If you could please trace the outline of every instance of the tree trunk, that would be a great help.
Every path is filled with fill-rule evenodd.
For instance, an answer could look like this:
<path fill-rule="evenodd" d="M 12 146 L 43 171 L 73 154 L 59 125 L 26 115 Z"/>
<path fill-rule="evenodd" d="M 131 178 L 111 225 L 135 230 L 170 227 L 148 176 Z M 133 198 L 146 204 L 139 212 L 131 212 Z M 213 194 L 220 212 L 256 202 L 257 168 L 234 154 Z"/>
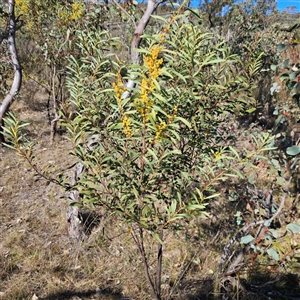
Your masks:
<path fill-rule="evenodd" d="M 52 67 L 51 65 L 51 73 L 50 71 L 51 77 L 50 84 L 52 93 L 52 97 L 54 114 L 54 119 L 51 120 L 50 140 L 51 144 L 54 142 L 54 137 L 57 131 L 57 124 L 60 117 L 58 110 L 59 112 L 58 98 L 57 100 L 58 95 L 57 95 L 55 83 L 57 75 L 55 63 Z"/>
<path fill-rule="evenodd" d="M 74 241 L 80 241 L 85 237 L 84 226 L 83 221 L 80 214 L 80 208 L 77 206 L 69 206 L 66 215 L 68 223 L 69 223 L 68 228 L 68 234 L 70 238 Z M 80 176 L 84 171 L 84 167 L 81 163 L 77 163 L 76 169 L 71 180 L 71 185 L 75 185 L 77 183 L 78 179 Z M 79 200 L 79 194 L 78 190 L 74 189 L 70 191 L 70 196 L 72 203 L 77 203 Z"/>
<path fill-rule="evenodd" d="M 14 9 L 15 5 L 15 0 L 8 0 L 9 9 L 8 7 L 9 20 L 8 35 L 7 41 L 8 39 L 8 44 L 9 50 L 11 57 L 11 61 L 13 65 L 14 71 L 14 79 L 9 94 L 5 98 L 0 107 L 0 145 L 4 141 L 3 130 L 2 128 L 3 124 L 3 119 L 5 115 L 8 111 L 13 101 L 15 96 L 19 91 L 21 86 L 22 78 L 22 74 L 21 65 L 20 65 L 15 44 L 15 37 L 16 25 Z"/>
<path fill-rule="evenodd" d="M 140 53 L 135 50 L 139 48 L 141 41 L 141 37 L 150 19 L 152 14 L 154 13 L 157 8 L 159 4 L 160 4 L 166 1 L 164 0 L 159 1 L 153 0 L 148 0 L 147 3 L 147 8 L 138 25 L 135 29 L 134 35 L 133 38 L 131 45 L 131 62 L 134 64 L 140 64 Z M 126 86 L 127 90 L 123 93 L 122 98 L 123 99 L 127 99 L 130 95 L 130 89 L 134 88 L 135 84 L 133 78 L 134 80 L 134 76 L 133 74 L 129 76 L 131 79 L 127 82 Z"/>

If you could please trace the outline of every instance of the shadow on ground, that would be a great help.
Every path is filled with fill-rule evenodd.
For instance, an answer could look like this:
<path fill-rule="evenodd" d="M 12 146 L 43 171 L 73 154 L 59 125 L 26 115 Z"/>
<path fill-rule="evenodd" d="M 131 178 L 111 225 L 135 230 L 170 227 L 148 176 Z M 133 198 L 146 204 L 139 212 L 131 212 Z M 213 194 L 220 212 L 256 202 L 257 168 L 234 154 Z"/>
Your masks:
<path fill-rule="evenodd" d="M 80 300 L 96 299 L 111 300 L 124 300 L 131 299 L 125 297 L 119 292 L 113 291 L 109 289 L 102 289 L 104 290 L 98 289 L 100 290 L 90 290 L 78 292 L 74 291 L 62 291 L 51 294 L 46 297 L 40 298 L 38 299 L 43 300 Z"/>
<path fill-rule="evenodd" d="M 194 280 L 185 282 L 181 285 L 181 289 L 186 290 L 190 290 L 190 292 L 185 295 L 184 299 L 189 300 L 209 300 L 238 299 L 251 300 L 266 299 L 279 300 L 300 299 L 300 283 L 298 274 L 287 273 L 285 274 L 281 273 L 255 272 L 247 280 L 242 278 L 238 280 L 238 277 L 230 276 L 223 278 L 219 292 L 214 292 L 214 279 L 198 280 Z"/>

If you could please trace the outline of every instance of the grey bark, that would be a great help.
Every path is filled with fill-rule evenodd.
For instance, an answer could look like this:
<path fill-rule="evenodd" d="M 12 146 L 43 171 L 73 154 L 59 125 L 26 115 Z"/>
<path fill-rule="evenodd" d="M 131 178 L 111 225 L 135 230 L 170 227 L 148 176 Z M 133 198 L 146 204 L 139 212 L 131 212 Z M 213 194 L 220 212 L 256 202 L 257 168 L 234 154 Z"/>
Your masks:
<path fill-rule="evenodd" d="M 160 1 L 152 0 L 148 0 L 147 3 L 147 7 L 145 12 L 135 30 L 133 38 L 131 45 L 131 62 L 134 64 L 140 64 L 140 53 L 135 50 L 139 48 L 141 41 L 141 37 L 152 15 L 160 4 L 166 1 L 164 0 Z M 129 97 L 131 92 L 130 90 L 135 87 L 134 76 L 135 75 L 130 75 L 131 79 L 127 82 L 126 86 L 127 90 L 123 93 L 122 98 L 123 99 L 125 99 Z"/>
<path fill-rule="evenodd" d="M 71 239 L 75 241 L 79 241 L 83 239 L 85 237 L 83 220 L 82 219 L 80 215 L 80 208 L 77 206 L 69 206 L 66 214 L 67 220 L 69 224 L 68 229 L 68 234 Z M 81 163 L 77 163 L 76 169 L 70 182 L 72 186 L 76 185 L 77 182 L 80 176 L 84 171 L 84 167 Z M 70 198 L 72 202 L 73 203 L 77 203 L 79 200 L 79 193 L 77 189 L 73 189 L 70 193 Z"/>
<path fill-rule="evenodd" d="M 21 66 L 19 61 L 15 43 L 16 22 L 14 10 L 15 6 L 15 0 L 8 0 L 8 15 L 9 17 L 8 36 L 7 38 L 9 51 L 11 56 L 11 62 L 13 66 L 14 72 L 14 78 L 9 94 L 5 98 L 0 106 L 0 143 L 4 142 L 4 137 L 2 132 L 3 120 L 11 105 L 16 95 L 19 91 L 21 87 L 22 79 L 22 73 Z"/>

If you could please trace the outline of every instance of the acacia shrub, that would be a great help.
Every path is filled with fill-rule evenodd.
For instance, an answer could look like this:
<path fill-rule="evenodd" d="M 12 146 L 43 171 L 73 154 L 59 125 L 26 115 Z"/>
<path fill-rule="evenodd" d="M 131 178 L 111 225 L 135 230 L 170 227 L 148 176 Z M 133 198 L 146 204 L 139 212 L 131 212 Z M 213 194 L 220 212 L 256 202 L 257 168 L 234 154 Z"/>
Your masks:
<path fill-rule="evenodd" d="M 215 37 L 197 22 L 188 20 L 189 14 L 173 16 L 166 24 L 162 31 L 152 35 L 144 35 L 144 48 L 137 50 L 142 53 L 143 65 L 125 65 L 112 50 L 119 40 L 105 31 L 77 31 L 78 46 L 81 54 L 77 58 L 71 57 L 69 66 L 68 85 L 72 103 L 76 108 L 75 118 L 66 124 L 74 145 L 73 153 L 86 170 L 80 177 L 75 187 L 79 191 L 80 199 L 75 205 L 86 207 L 96 207 L 127 225 L 132 238 L 138 249 L 145 268 L 145 273 L 154 298 L 160 299 L 161 254 L 163 242 L 163 232 L 168 229 L 177 230 L 182 228 L 182 220 L 194 217 L 204 217 L 206 206 L 219 195 L 217 191 L 218 184 L 232 176 L 243 177 L 240 165 L 251 164 L 251 158 L 262 151 L 269 141 L 268 137 L 264 136 L 253 153 L 248 153 L 245 148 L 241 157 L 233 147 L 223 147 L 218 129 L 222 124 L 228 122 L 228 113 L 232 117 L 244 112 L 249 108 L 249 92 L 252 88 L 241 72 L 241 62 L 236 55 L 232 55 L 222 40 L 215 42 Z M 144 246 L 148 234 L 158 243 L 159 247 L 156 275 L 151 274 Z M 134 75 L 135 87 L 131 89 L 129 97 L 124 97 L 125 87 L 123 81 L 130 79 L 121 76 L 122 69 L 131 69 Z"/>
<path fill-rule="evenodd" d="M 123 222 L 139 251 L 153 298 L 161 299 L 160 283 L 162 262 L 162 251 L 165 240 L 163 232 L 170 229 L 176 231 L 184 228 L 183 221 L 207 216 L 205 210 L 219 195 L 219 188 L 231 176 L 243 177 L 243 169 L 246 164 L 248 172 L 255 169 L 251 162 L 254 157 L 257 165 L 261 158 L 262 151 L 270 149 L 267 145 L 270 141 L 268 134 L 252 136 L 256 147 L 251 154 L 246 148 L 237 150 L 225 145 L 222 132 L 229 122 L 251 107 L 252 98 L 248 96 L 253 87 L 252 78 L 259 71 L 261 55 L 255 57 L 246 70 L 238 57 L 219 40 L 186 13 L 181 16 L 175 15 L 170 21 L 166 21 L 162 31 L 152 35 L 144 35 L 144 47 L 138 50 L 142 55 L 142 65 L 126 65 L 117 55 L 120 42 L 118 38 L 113 38 L 109 32 L 91 28 L 74 32 L 78 53 L 69 59 L 68 85 L 71 97 L 71 104 L 76 107 L 75 117 L 65 119 L 66 127 L 74 144 L 73 154 L 85 169 L 74 187 L 59 180 L 55 182 L 62 185 L 68 190 L 78 189 L 80 200 L 72 205 L 94 208 L 112 218 L 112 222 Z M 18 130 L 24 127 L 12 118 L 7 118 L 5 132 L 18 152 L 30 162 L 34 159 L 31 146 L 21 145 Z M 249 227 L 243 225 L 239 214 L 237 222 L 244 227 L 225 247 L 227 251 L 234 242 L 239 242 L 248 249 L 253 249 L 263 255 L 266 251 L 256 248 L 261 236 L 246 235 Z M 156 274 L 148 262 L 150 256 L 145 245 L 156 240 L 158 247 Z M 135 75 L 135 87 L 127 91 L 124 83 L 127 79 L 123 72 L 125 68 Z M 251 224 L 265 224 L 264 215 L 260 213 Z M 273 239 L 266 252 L 274 259 L 279 259 L 278 253 L 268 249 L 273 246 Z M 35 169 L 40 176 L 47 178 L 44 174 Z M 292 229 L 296 232 L 299 227 L 293 225 Z M 131 93 L 129 97 L 124 97 L 126 91 Z M 267 232 L 269 223 L 262 228 Z M 225 260 L 230 252 L 226 251 Z"/>

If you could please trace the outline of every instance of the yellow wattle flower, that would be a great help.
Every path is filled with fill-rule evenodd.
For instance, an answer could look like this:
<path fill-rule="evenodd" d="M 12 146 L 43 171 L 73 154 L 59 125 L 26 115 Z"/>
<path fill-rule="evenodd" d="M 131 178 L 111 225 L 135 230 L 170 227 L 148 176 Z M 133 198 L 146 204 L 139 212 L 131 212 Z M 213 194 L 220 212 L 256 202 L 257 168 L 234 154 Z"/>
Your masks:
<path fill-rule="evenodd" d="M 221 155 L 221 153 L 220 152 L 216 152 L 215 155 L 215 161 L 218 161 L 220 159 Z"/>
<path fill-rule="evenodd" d="M 161 139 L 163 131 L 167 128 L 168 124 L 165 124 L 167 123 L 163 121 L 156 127 L 156 131 L 155 140 L 159 142 Z"/>
<path fill-rule="evenodd" d="M 132 135 L 132 131 L 130 127 L 131 121 L 131 119 L 127 116 L 125 115 L 123 118 L 122 122 L 123 128 L 123 130 L 125 134 L 127 137 L 131 137 Z"/>

